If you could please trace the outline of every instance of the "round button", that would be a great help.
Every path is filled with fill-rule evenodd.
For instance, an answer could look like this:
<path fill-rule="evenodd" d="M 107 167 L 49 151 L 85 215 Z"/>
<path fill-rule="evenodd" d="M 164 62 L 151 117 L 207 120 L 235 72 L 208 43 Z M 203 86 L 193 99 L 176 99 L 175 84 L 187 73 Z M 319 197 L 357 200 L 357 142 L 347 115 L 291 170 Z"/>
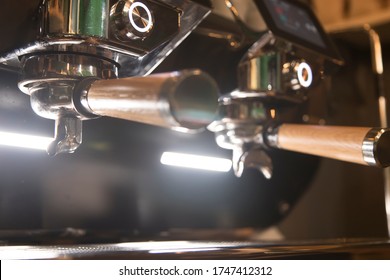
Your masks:
<path fill-rule="evenodd" d="M 297 72 L 297 77 L 300 85 L 307 88 L 308 87 L 312 84 L 313 78 L 313 74 L 310 66 L 306 62 L 302 62 L 298 65 Z"/>
<path fill-rule="evenodd" d="M 148 32 L 152 29 L 153 25 L 153 21 L 151 12 L 147 6 L 144 3 L 140 2 L 135 2 L 131 4 L 131 5 L 128 12 L 129 18 L 131 24 L 134 29 L 141 33 L 144 33 Z"/>
<path fill-rule="evenodd" d="M 154 19 L 153 14 L 151 10 L 148 6 L 148 2 L 144 0 L 145 1 L 129 0 L 121 0 L 112 6 L 110 14 L 111 28 L 112 31 L 118 39 L 126 41 L 131 40 L 144 39 L 150 35 L 153 28 L 154 23 Z"/>

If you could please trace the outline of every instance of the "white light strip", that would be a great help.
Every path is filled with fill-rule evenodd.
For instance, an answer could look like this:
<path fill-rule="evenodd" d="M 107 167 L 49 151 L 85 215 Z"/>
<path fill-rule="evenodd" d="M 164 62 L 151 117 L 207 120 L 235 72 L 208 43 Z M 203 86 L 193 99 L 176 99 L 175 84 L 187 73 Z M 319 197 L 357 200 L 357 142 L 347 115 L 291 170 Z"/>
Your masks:
<path fill-rule="evenodd" d="M 37 136 L 21 134 L 2 132 L 0 130 L 0 145 L 4 145 L 8 146 L 25 148 L 42 150 L 46 150 L 46 149 L 52 140 L 53 142 L 53 138 Z"/>
<path fill-rule="evenodd" d="M 173 166 L 189 168 L 205 170 L 221 172 L 227 172 L 231 169 L 232 165 L 231 160 L 227 159 L 211 157 L 195 155 L 186 154 L 170 152 L 164 152 L 161 157 L 160 162 L 165 165 L 169 165 Z"/>

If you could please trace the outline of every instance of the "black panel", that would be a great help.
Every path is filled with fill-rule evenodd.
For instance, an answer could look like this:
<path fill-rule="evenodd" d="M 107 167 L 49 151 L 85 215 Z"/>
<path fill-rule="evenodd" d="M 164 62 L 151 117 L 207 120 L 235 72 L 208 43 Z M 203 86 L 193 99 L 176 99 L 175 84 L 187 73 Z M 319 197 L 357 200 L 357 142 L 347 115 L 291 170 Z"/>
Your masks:
<path fill-rule="evenodd" d="M 192 0 L 192 1 L 202 5 L 206 6 L 210 8 L 212 8 L 212 4 L 211 0 Z"/>

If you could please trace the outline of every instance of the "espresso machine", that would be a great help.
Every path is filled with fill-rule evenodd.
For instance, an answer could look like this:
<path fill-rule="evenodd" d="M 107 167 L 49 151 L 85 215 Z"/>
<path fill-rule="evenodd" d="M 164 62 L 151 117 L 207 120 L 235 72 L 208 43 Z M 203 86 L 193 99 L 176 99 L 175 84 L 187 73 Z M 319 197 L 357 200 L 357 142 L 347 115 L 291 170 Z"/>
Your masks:
<path fill-rule="evenodd" d="M 377 239 L 337 242 L 330 240 L 319 242 L 268 242 L 255 238 L 255 234 L 278 224 L 288 216 L 315 176 L 322 156 L 376 169 L 390 166 L 390 130 L 386 127 L 326 125 L 322 118 L 311 120 L 307 113 L 318 89 L 344 65 L 344 59 L 308 5 L 293 0 L 248 0 L 266 25 L 258 31 L 247 25 L 233 1 L 222 1 L 234 20 L 229 20 L 214 13 L 211 1 L 191 0 L 35 0 L 5 5 L 1 36 L 6 39 L 0 48 L 3 94 L 1 111 L 4 127 L 23 128 L 27 131 L 51 133 L 54 120 L 54 136 L 46 141 L 45 152 L 28 154 L 20 151 L 3 150 L 1 215 L 0 252 L 6 258 L 208 258 L 224 258 L 233 253 L 238 257 L 264 258 L 277 251 L 277 257 L 310 256 L 333 253 L 335 257 L 355 258 L 354 249 L 358 257 L 378 249 L 385 256 L 390 253 L 387 239 Z M 157 159 L 165 149 L 187 150 L 231 159 L 232 172 L 213 174 L 161 166 Z M 18 8 L 21 18 L 6 12 Z"/>

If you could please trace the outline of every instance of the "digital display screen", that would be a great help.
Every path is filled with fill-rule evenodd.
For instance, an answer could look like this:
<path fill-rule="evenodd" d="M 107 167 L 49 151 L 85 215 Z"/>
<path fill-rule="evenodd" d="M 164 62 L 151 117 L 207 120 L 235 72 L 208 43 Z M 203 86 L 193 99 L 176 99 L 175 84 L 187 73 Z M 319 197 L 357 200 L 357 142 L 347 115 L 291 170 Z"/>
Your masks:
<path fill-rule="evenodd" d="M 264 1 L 277 27 L 282 30 L 294 36 L 300 37 L 302 39 L 325 49 L 326 45 L 312 19 L 307 12 L 299 7 L 287 2 L 280 0 L 266 0 Z"/>
<path fill-rule="evenodd" d="M 342 63 L 342 59 L 328 36 L 325 32 L 317 18 L 310 7 L 296 0 L 254 0 L 269 30 L 276 36 L 290 42 L 294 43 L 311 50 L 322 54 L 330 58 L 337 63 Z"/>

